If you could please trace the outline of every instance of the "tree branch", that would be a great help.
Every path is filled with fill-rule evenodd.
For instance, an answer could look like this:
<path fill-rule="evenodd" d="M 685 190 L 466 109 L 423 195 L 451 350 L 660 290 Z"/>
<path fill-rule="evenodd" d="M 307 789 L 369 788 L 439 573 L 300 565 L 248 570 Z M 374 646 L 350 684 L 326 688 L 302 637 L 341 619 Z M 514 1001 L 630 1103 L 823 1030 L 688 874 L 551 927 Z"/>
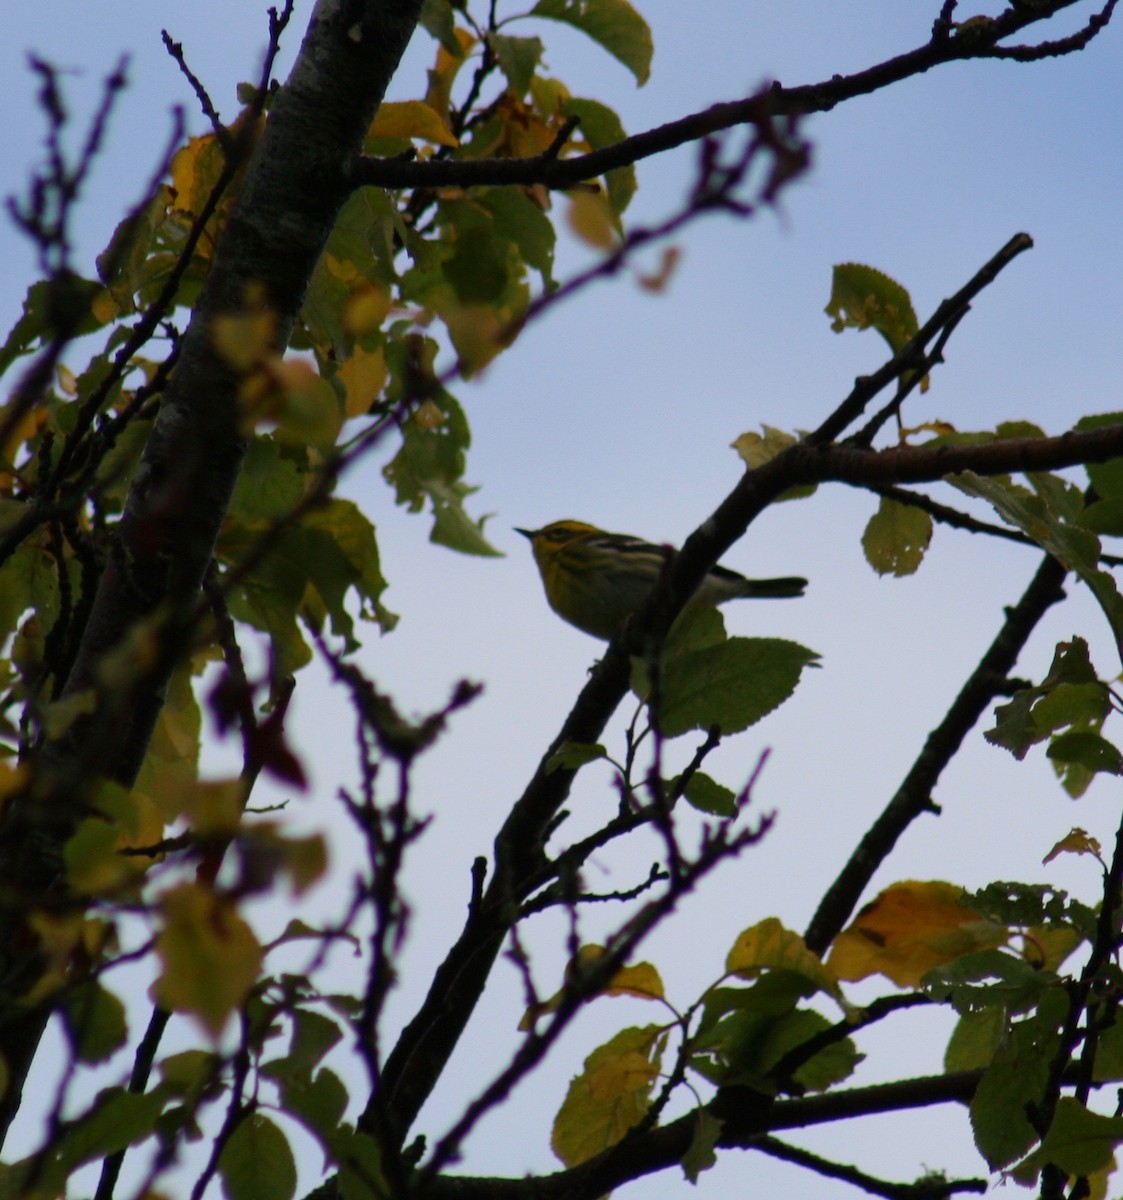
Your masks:
<path fill-rule="evenodd" d="M 561 190 L 727 129 L 750 124 L 759 125 L 777 117 L 790 117 L 828 111 L 844 101 L 873 93 L 947 63 L 978 58 L 1044 56 L 1040 47 L 1002 47 L 1003 40 L 1081 1 L 1064 0 L 1060 2 L 1013 8 L 985 24 L 948 25 L 920 47 L 852 75 L 838 75 L 819 83 L 787 88 L 777 83 L 746 99 L 719 104 L 578 157 L 560 159 L 550 152 L 523 159 L 444 160 L 425 162 L 360 157 L 350 164 L 347 174 L 350 187 L 375 186 L 393 189 L 499 185 L 540 185 Z M 1082 49 L 1109 21 L 1117 0 L 1109 0 L 1103 9 L 1089 20 L 1081 36 L 1044 44 L 1051 56 Z"/>

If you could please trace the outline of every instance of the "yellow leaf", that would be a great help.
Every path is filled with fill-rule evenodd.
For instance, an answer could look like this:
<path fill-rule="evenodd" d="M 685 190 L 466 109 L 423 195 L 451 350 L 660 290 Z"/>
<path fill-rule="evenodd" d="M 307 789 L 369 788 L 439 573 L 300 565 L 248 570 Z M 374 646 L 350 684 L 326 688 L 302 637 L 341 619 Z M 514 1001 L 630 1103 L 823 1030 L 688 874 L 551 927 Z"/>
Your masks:
<path fill-rule="evenodd" d="M 78 386 L 76 377 L 71 369 L 62 364 L 57 367 L 57 373 L 60 390 L 67 396 L 72 398 L 78 395 Z"/>
<path fill-rule="evenodd" d="M 78 892 L 92 895 L 113 893 L 129 887 L 138 881 L 155 858 L 143 855 L 124 855 L 122 850 L 154 846 L 163 839 L 165 824 L 163 814 L 149 797 L 137 791 L 126 791 L 117 785 L 106 783 L 99 788 L 95 802 L 99 813 L 81 822 L 65 846 L 64 855 L 70 885 Z"/>
<path fill-rule="evenodd" d="M 647 999 L 663 999 L 665 995 L 664 987 L 660 976 L 653 963 L 644 962 L 623 968 L 614 975 L 603 993 L 610 996 L 629 995 Z"/>
<path fill-rule="evenodd" d="M 348 418 L 358 417 L 368 412 L 385 385 L 388 374 L 383 347 L 371 352 L 356 346 L 352 354 L 341 364 L 338 375 L 345 387 L 345 413 Z"/>
<path fill-rule="evenodd" d="M 166 1009 L 193 1014 L 213 1037 L 218 1038 L 230 1015 L 243 1003 L 258 977 L 262 959 L 262 949 L 248 924 L 240 917 L 229 900 L 198 884 L 184 882 L 165 893 L 158 904 L 165 920 L 156 940 L 156 950 L 162 965 L 161 975 L 152 986 L 153 998 Z"/>
<path fill-rule="evenodd" d="M 381 105 L 367 134 L 368 139 L 381 139 L 396 138 L 417 139 L 455 148 L 460 144 L 437 112 L 425 102 L 417 101 L 385 102 Z"/>
<path fill-rule="evenodd" d="M 350 294 L 344 305 L 341 317 L 341 321 L 344 331 L 354 337 L 377 331 L 390 310 L 391 304 L 391 297 L 388 289 L 365 283 Z"/>
<path fill-rule="evenodd" d="M 122 310 L 108 289 L 103 289 L 96 294 L 91 303 L 91 312 L 100 325 L 107 325 L 119 316 Z"/>
<path fill-rule="evenodd" d="M 255 311 L 216 316 L 211 323 L 211 338 L 216 351 L 231 367 L 240 372 L 248 371 L 272 351 L 276 325 L 276 316 L 270 310 Z"/>
<path fill-rule="evenodd" d="M 412 417 L 413 422 L 426 432 L 432 432 L 447 423 L 447 417 L 443 410 L 429 397 L 417 408 Z"/>
<path fill-rule="evenodd" d="M 578 982 L 582 974 L 602 959 L 607 952 L 603 945 L 587 944 L 580 947 L 575 958 L 571 960 L 566 969 L 566 985 L 547 1000 L 528 1006 L 518 1026 L 520 1033 L 532 1030 L 539 1018 L 557 1010 L 566 996 L 568 986 Z M 610 996 L 629 995 L 644 999 L 663 999 L 665 995 L 664 987 L 655 965 L 644 962 L 621 968 L 597 994 Z"/>
<path fill-rule="evenodd" d="M 85 917 L 81 912 L 53 913 L 32 910 L 27 916 L 27 924 L 39 939 L 39 948 L 42 958 L 42 974 L 23 999 L 30 1003 L 38 1002 L 72 980 L 71 968 L 75 961 L 85 964 L 95 961 L 110 947 L 116 947 L 115 927 L 102 919 Z"/>
<path fill-rule="evenodd" d="M 509 339 L 509 335 L 495 309 L 481 305 L 471 305 L 451 309 L 443 314 L 449 333 L 460 359 L 460 368 L 466 378 L 478 372 L 498 354 Z"/>
<path fill-rule="evenodd" d="M 246 797 L 245 784 L 240 778 L 223 780 L 195 781 L 180 795 L 181 811 L 190 823 L 193 832 L 203 837 L 234 834 L 240 824 Z"/>
<path fill-rule="evenodd" d="M 786 929 L 777 918 L 767 918 L 739 934 L 727 957 L 726 972 L 748 979 L 753 978 L 766 969 L 791 971 L 803 976 L 819 988 L 837 999 L 841 999 L 836 979 L 828 971 L 819 957 L 809 950 L 800 935 Z"/>
<path fill-rule="evenodd" d="M 1077 827 L 1072 829 L 1066 837 L 1057 842 L 1043 860 L 1043 865 L 1048 863 L 1063 853 L 1086 854 L 1091 854 L 1102 861 L 1101 848 L 1100 842 L 1082 829 Z"/>
<path fill-rule="evenodd" d="M 860 912 L 854 922 L 836 938 L 827 961 L 828 968 L 839 980 L 857 980 L 879 972 L 901 987 L 917 987 L 924 973 L 972 951 L 997 948 L 1007 940 L 1007 930 L 958 903 L 964 889 L 942 881 L 923 882 L 909 881 L 890 886 Z"/>
<path fill-rule="evenodd" d="M 618 240 L 611 208 L 606 198 L 598 192 L 580 191 L 571 194 L 567 217 L 568 224 L 573 232 L 585 242 L 598 249 L 612 249 Z"/>
<path fill-rule="evenodd" d="M 302 359 L 286 359 L 271 357 L 262 361 L 256 370 L 244 379 L 239 390 L 239 399 L 245 414 L 246 433 L 258 421 L 274 423 L 278 440 L 296 444 L 310 444 L 325 452 L 333 448 L 344 418 L 335 391 L 318 373 L 312 364 Z"/>
<path fill-rule="evenodd" d="M 763 435 L 750 431 L 742 434 L 732 443 L 732 447 L 742 459 L 748 469 L 756 469 L 799 441 L 795 435 L 767 425 L 762 425 Z"/>
<path fill-rule="evenodd" d="M 652 1081 L 657 1077 L 664 1033 L 659 1026 L 624 1030 L 592 1053 L 585 1061 L 583 1073 L 574 1078 L 554 1123 L 551 1139 L 552 1150 L 567 1167 L 585 1161 L 618 1142 L 647 1112 Z"/>
<path fill-rule="evenodd" d="M 452 55 L 442 44 L 438 49 L 436 63 L 434 69 L 428 73 L 429 82 L 426 97 L 429 106 L 446 120 L 449 114 L 451 90 L 457 74 L 476 40 L 474 36 L 461 27 L 456 27 L 453 32 L 460 47 L 460 55 Z"/>

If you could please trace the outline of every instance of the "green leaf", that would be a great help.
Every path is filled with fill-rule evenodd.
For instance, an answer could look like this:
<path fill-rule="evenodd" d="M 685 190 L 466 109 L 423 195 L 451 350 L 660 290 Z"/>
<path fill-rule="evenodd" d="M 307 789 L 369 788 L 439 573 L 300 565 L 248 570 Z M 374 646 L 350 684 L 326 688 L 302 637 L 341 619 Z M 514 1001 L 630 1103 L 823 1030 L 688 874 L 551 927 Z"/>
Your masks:
<path fill-rule="evenodd" d="M 569 97 L 563 102 L 560 110 L 563 116 L 580 118 L 579 130 L 592 149 L 596 150 L 617 144 L 625 139 L 626 132 L 616 112 L 596 100 Z M 618 218 L 628 206 L 638 187 L 634 164 L 609 171 L 605 177 L 609 204 Z"/>
<path fill-rule="evenodd" d="M 71 337 L 92 333 L 102 327 L 105 322 L 93 313 L 92 303 L 103 291 L 100 283 L 72 275 L 57 280 L 51 279 L 34 283 L 26 293 L 21 317 L 11 329 L 5 343 L 0 349 L 0 377 L 4 374 L 16 358 L 31 351 L 41 342 L 63 330 Z"/>
<path fill-rule="evenodd" d="M 600 45 L 632 72 L 640 86 L 649 78 L 653 47 L 651 31 L 643 17 L 625 0 L 538 0 L 529 14 L 566 23 L 580 30 Z"/>
<path fill-rule="evenodd" d="M 1088 464 L 1084 466 L 1091 484 L 1101 499 L 1123 497 L 1123 458 L 1115 458 L 1102 463 Z M 1088 431 L 1114 425 L 1123 424 L 1123 411 L 1085 416 L 1076 422 L 1074 429 L 1079 432 Z"/>
<path fill-rule="evenodd" d="M 474 521 L 463 508 L 463 501 L 477 489 L 464 483 L 462 478 L 466 450 L 470 442 L 467 423 L 459 405 L 446 393 L 433 401 L 444 419 L 438 423 L 421 423 L 414 418 L 405 423 L 401 448 L 382 473 L 395 489 L 397 503 L 415 512 L 420 511 L 428 500 L 434 517 L 430 540 L 465 553 L 488 556 L 500 556 L 501 552 L 492 547 L 483 534 L 484 520 Z"/>
<path fill-rule="evenodd" d="M 1006 1016 L 1001 1007 L 993 1006 L 965 1013 L 959 1018 L 945 1051 L 944 1066 L 947 1071 L 975 1070 L 985 1068 L 990 1064 L 1005 1028 Z"/>
<path fill-rule="evenodd" d="M 123 1150 L 144 1140 L 152 1131 L 167 1098 L 160 1090 L 137 1094 L 110 1087 L 100 1092 L 88 1115 L 72 1125 L 55 1145 L 59 1160 L 69 1169 Z"/>
<path fill-rule="evenodd" d="M 332 1151 L 339 1168 L 339 1178 L 338 1187 L 341 1200 L 390 1200 L 390 1190 L 385 1180 L 381 1167 L 381 1151 L 376 1141 L 369 1134 L 354 1130 L 349 1126 L 343 1126 L 332 1139 Z"/>
<path fill-rule="evenodd" d="M 331 1146 L 349 1102 L 347 1089 L 336 1074 L 328 1068 L 322 1068 L 312 1077 L 285 1077 L 281 1084 L 282 1103 L 285 1110 L 299 1121 L 316 1136 L 327 1149 Z"/>
<path fill-rule="evenodd" d="M 931 516 L 919 508 L 882 497 L 877 511 L 868 523 L 862 538 L 862 545 L 867 561 L 879 575 L 892 574 L 899 577 L 915 573 L 922 561 L 931 540 L 933 525 Z"/>
<path fill-rule="evenodd" d="M 1111 1165 L 1115 1147 L 1123 1141 L 1123 1118 L 1104 1116 L 1090 1111 L 1074 1097 L 1063 1096 L 1058 1100 L 1052 1123 L 1040 1147 L 1014 1169 L 1020 1180 L 1048 1165 L 1055 1165 L 1072 1178 L 1086 1178 Z"/>
<path fill-rule="evenodd" d="M 918 332 L 918 322 L 908 291 L 900 284 L 876 268 L 854 263 L 836 265 L 833 271 L 831 295 L 825 310 L 832 318 L 832 329 L 839 333 L 848 327 L 862 330 L 873 328 L 882 335 L 895 354 Z"/>
<path fill-rule="evenodd" d="M 443 264 L 444 275 L 452 285 L 460 302 L 466 305 L 472 304 L 489 305 L 499 300 L 507 286 L 509 278 L 508 242 L 496 238 L 492 232 L 481 228 L 467 229 L 458 237 L 452 254 Z"/>
<path fill-rule="evenodd" d="M 993 1060 L 984 1073 L 970 1104 L 971 1123 L 977 1147 L 993 1168 L 1005 1167 L 1023 1155 L 1036 1141 L 1038 1136 L 1027 1115 L 1027 1106 L 1040 1104 L 1048 1079 L 1049 1069 L 1059 1038 L 1055 1023 L 1048 1014 L 1038 1012 L 1037 1016 L 1012 1024 L 1008 1037 L 1000 1043 Z"/>
<path fill-rule="evenodd" d="M 717 1160 L 715 1152 L 717 1141 L 721 1134 L 724 1123 L 704 1108 L 700 1108 L 695 1115 L 694 1129 L 690 1145 L 681 1162 L 686 1179 L 692 1184 L 696 1184 L 701 1173 L 715 1165 Z"/>
<path fill-rule="evenodd" d="M 1060 735 L 1052 740 L 1047 751 L 1048 757 L 1057 763 L 1078 764 L 1093 773 L 1123 774 L 1123 755 L 1114 745 L 1098 734 L 1084 731 L 1074 731 Z"/>
<path fill-rule="evenodd" d="M 293 1015 L 293 1030 L 290 1054 L 290 1060 L 298 1070 L 309 1071 L 318 1065 L 322 1059 L 342 1038 L 342 1032 L 336 1022 L 319 1013 L 305 1009 L 297 1009 Z"/>
<path fill-rule="evenodd" d="M 1020 761 L 1024 758 L 1030 747 L 1040 741 L 1042 737 L 1032 717 L 1032 707 L 1038 693 L 1036 689 L 1022 689 L 1017 691 L 1009 702 L 997 706 L 995 710 L 996 723 L 993 728 L 985 731 L 984 736 L 988 742 L 1006 748 Z"/>
<path fill-rule="evenodd" d="M 705 773 L 696 770 L 689 780 L 683 794 L 690 805 L 703 813 L 724 817 L 733 817 L 737 811 L 737 794 L 730 789 L 718 783 Z M 669 791 L 674 792 L 678 787 L 681 776 L 677 776 L 668 783 Z"/>
<path fill-rule="evenodd" d="M 292 1151 L 284 1134 L 276 1124 L 260 1112 L 253 1112 L 241 1121 L 223 1147 L 217 1164 L 226 1200 L 291 1200 L 296 1190 L 296 1170 Z"/>
<path fill-rule="evenodd" d="M 1094 502 L 1087 507 L 1079 519 L 1079 525 L 1099 535 L 1123 537 L 1123 496 L 1114 495 L 1105 499 Z"/>
<path fill-rule="evenodd" d="M 1058 980 L 1054 972 L 1042 970 L 1021 958 L 998 949 L 969 952 L 927 972 L 922 979 L 922 988 L 936 1001 L 949 1001 L 961 1015 L 988 1007 L 995 1007 L 1006 1013 L 1024 1012 L 1039 1001 L 1043 989 L 1057 986 Z"/>
<path fill-rule="evenodd" d="M 1111 575 L 1099 569 L 1100 542 L 1091 532 L 1061 520 L 1046 499 L 1008 481 L 997 478 L 984 478 L 970 472 L 948 477 L 948 481 L 965 492 L 988 500 L 1004 520 L 1020 529 L 1087 583 L 1105 615 L 1113 632 L 1117 646 L 1123 658 L 1123 600 Z"/>
<path fill-rule="evenodd" d="M 88 1063 L 98 1063 L 106 1060 L 126 1042 L 128 1033 L 124 1005 L 120 998 L 103 987 L 94 980 L 87 980 L 64 992 L 63 1017 L 67 1034 L 79 1060 Z"/>
<path fill-rule="evenodd" d="M 1123 1022 L 1116 1008 L 1114 1023 L 1101 1031 L 1097 1040 L 1093 1072 L 1093 1080 L 1098 1083 L 1107 1082 L 1115 1082 L 1123 1080 Z"/>
<path fill-rule="evenodd" d="M 552 273 L 556 240 L 555 226 L 538 205 L 532 202 L 525 192 L 520 189 L 496 187 L 474 191 L 475 202 L 492 215 L 496 234 L 513 243 L 525 262 L 541 275 L 544 285 L 552 290 L 555 285 Z"/>
<path fill-rule="evenodd" d="M 797 1049 L 819 1033 L 831 1028 L 832 1022 L 820 1013 L 801 1008 L 774 1021 L 756 1046 L 756 1067 L 761 1076 L 768 1076 L 788 1053 Z M 849 1077 L 865 1056 L 858 1052 L 851 1038 L 843 1038 L 825 1047 L 797 1068 L 792 1077 L 801 1089 L 810 1092 L 821 1092 Z"/>
<path fill-rule="evenodd" d="M 527 92 L 533 75 L 541 60 L 544 49 L 542 41 L 536 37 L 513 37 L 492 32 L 487 35 L 487 40 L 501 69 L 506 77 L 513 93 L 520 98 Z"/>
<path fill-rule="evenodd" d="M 660 728 L 665 737 L 676 737 L 690 730 L 708 730 L 717 725 L 724 733 L 738 732 L 754 724 L 785 701 L 794 691 L 803 668 L 814 662 L 818 655 L 797 643 L 775 638 L 733 638 L 697 651 L 668 655 L 662 677 L 662 703 L 657 716 Z"/>
<path fill-rule="evenodd" d="M 607 752 L 602 745 L 566 741 L 546 762 L 546 774 L 559 770 L 576 770 L 590 762 L 607 757 Z"/>
<path fill-rule="evenodd" d="M 250 440 L 245 458 L 230 505 L 230 515 L 247 524 L 277 519 L 289 513 L 302 498 L 304 486 L 295 461 L 283 453 L 273 436 L 256 436 Z"/>
<path fill-rule="evenodd" d="M 463 57 L 463 50 L 454 33 L 454 14 L 450 0 L 424 0 L 418 23 L 453 56 L 457 58 Z"/>

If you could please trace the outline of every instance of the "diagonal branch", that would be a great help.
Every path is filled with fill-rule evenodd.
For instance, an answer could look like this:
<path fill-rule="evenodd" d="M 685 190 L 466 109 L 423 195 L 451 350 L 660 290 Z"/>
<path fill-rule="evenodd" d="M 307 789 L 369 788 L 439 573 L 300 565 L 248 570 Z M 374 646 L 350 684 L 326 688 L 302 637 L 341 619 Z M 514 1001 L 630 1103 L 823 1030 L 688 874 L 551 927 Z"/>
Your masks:
<path fill-rule="evenodd" d="M 1077 36 L 1035 46 L 1004 47 L 1003 41 L 1081 1 L 1061 0 L 1057 2 L 1011 7 L 999 17 L 984 23 L 940 26 L 925 45 L 851 75 L 837 75 L 818 83 L 786 88 L 778 83 L 746 99 L 718 104 L 581 156 L 561 160 L 552 152 L 521 159 L 442 160 L 427 162 L 366 158 L 356 158 L 347 171 L 351 187 L 375 186 L 393 189 L 499 185 L 538 185 L 564 190 L 617 169 L 731 128 L 831 110 L 840 103 L 881 90 L 947 63 L 989 57 L 1018 57 L 1026 60 L 1080 50 L 1110 22 L 1116 0 L 1109 0 Z"/>

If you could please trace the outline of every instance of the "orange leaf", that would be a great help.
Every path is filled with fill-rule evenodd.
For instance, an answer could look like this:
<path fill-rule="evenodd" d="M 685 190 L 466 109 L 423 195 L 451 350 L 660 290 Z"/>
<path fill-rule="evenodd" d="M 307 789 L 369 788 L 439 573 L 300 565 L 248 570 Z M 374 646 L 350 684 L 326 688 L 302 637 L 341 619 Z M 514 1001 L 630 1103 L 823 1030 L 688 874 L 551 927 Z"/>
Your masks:
<path fill-rule="evenodd" d="M 902 987 L 916 987 L 926 972 L 970 952 L 998 947 L 1006 941 L 1007 930 L 958 903 L 964 889 L 950 883 L 909 881 L 890 886 L 860 912 L 853 924 L 836 938 L 827 961 L 828 968 L 839 980 L 858 980 L 878 972 Z"/>

